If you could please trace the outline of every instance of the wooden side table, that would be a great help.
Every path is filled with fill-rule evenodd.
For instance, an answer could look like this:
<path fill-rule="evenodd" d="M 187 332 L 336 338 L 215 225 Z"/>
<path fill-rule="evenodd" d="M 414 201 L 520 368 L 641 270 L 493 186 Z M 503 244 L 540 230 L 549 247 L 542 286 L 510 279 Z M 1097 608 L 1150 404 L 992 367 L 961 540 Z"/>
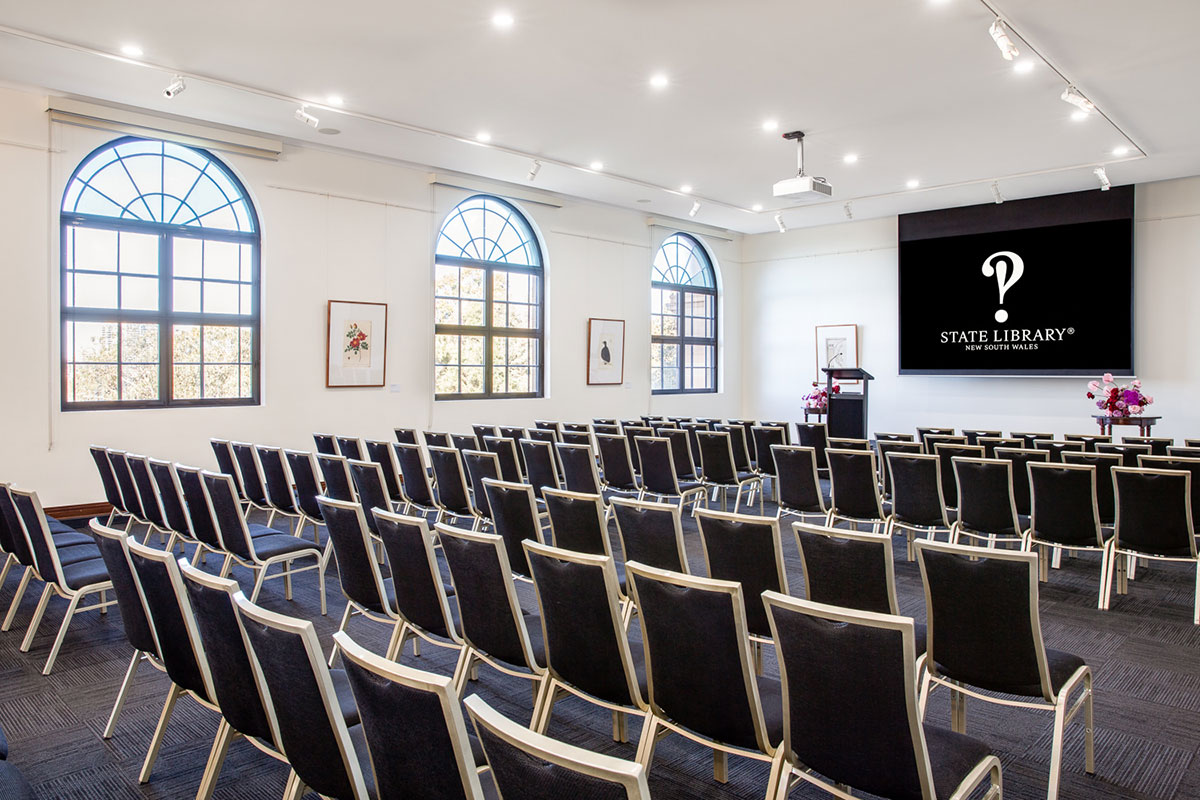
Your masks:
<path fill-rule="evenodd" d="M 822 420 L 822 418 L 826 416 L 827 412 L 826 410 L 813 409 L 805 407 L 804 410 L 804 421 L 806 422 L 810 421 L 810 417 L 815 417 L 818 422 Z"/>
<path fill-rule="evenodd" d="M 1102 435 L 1111 435 L 1113 426 L 1135 426 L 1139 428 L 1139 436 L 1150 436 L 1153 425 L 1161 420 L 1162 416 L 1141 416 L 1141 415 L 1118 417 L 1103 415 L 1092 415 L 1098 424 Z"/>

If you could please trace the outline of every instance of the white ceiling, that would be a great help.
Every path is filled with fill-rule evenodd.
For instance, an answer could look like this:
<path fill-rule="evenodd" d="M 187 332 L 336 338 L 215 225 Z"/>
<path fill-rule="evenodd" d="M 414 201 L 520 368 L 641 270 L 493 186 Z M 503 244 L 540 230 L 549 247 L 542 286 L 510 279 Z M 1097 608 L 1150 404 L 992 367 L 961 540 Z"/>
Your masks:
<path fill-rule="evenodd" d="M 987 35 L 993 15 L 981 0 L 458 0 L 454 2 L 283 0 L 215 0 L 202 4 L 106 0 L 0 0 L 0 82 L 116 103 L 522 184 L 534 155 L 546 159 L 535 186 L 662 216 L 684 217 L 694 200 L 669 191 L 687 182 L 703 204 L 696 221 L 749 233 L 774 230 L 773 213 L 782 209 L 789 228 L 842 221 L 848 199 L 857 218 L 991 201 L 993 179 L 1008 199 L 1097 187 L 1092 168 L 1104 163 L 1116 185 L 1200 174 L 1200 104 L 1186 100 L 1200 71 L 1200 3 L 1190 0 L 992 0 L 1015 32 L 1024 58 L 1033 47 L 1066 75 L 1110 117 L 1071 122 L 1071 107 L 1057 98 L 1066 84 L 1042 61 L 1029 74 L 1016 74 Z M 771 184 L 794 173 L 794 149 L 778 133 L 797 128 L 807 131 L 807 170 L 833 182 L 834 200 L 803 206 L 771 198 Z M 297 98 L 322 104 L 329 94 L 342 95 L 348 114 L 312 109 L 338 136 L 322 135 L 293 119 Z M 168 102 L 161 93 L 175 71 L 189 76 L 187 92 Z M 143 47 L 142 65 L 105 57 L 131 41 Z M 500 32 L 489 21 L 499 7 L 512 11 L 517 24 Z M 659 70 L 672 78 L 666 91 L 651 90 L 647 78 Z M 605 175 L 569 168 L 597 159 L 604 161 Z M 482 147 L 468 140 L 487 129 L 498 147 Z M 1122 160 L 1110 152 L 1123 142 L 1141 149 Z M 765 118 L 778 119 L 779 132 L 762 131 Z M 857 165 L 842 164 L 848 151 L 861 155 Z M 905 188 L 910 177 L 922 181 L 917 192 Z M 443 134 L 406 130 L 388 120 Z"/>

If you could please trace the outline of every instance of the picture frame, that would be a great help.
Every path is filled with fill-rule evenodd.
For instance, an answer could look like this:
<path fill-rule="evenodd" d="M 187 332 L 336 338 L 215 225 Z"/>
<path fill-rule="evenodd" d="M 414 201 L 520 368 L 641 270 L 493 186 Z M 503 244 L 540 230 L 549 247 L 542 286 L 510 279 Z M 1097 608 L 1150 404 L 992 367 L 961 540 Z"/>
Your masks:
<path fill-rule="evenodd" d="M 386 383 L 387 303 L 329 300 L 327 311 L 327 339 L 326 388 L 369 387 L 383 387 Z"/>
<path fill-rule="evenodd" d="M 623 385 L 625 331 L 625 320 L 598 318 L 589 318 L 588 322 L 587 385 Z"/>
<path fill-rule="evenodd" d="M 840 324 L 836 325 L 815 325 L 816 339 L 816 357 L 817 379 L 819 383 L 824 384 L 827 376 L 820 369 L 828 367 L 859 367 L 857 324 Z M 838 381 L 842 385 L 858 385 L 860 381 L 855 380 Z"/>

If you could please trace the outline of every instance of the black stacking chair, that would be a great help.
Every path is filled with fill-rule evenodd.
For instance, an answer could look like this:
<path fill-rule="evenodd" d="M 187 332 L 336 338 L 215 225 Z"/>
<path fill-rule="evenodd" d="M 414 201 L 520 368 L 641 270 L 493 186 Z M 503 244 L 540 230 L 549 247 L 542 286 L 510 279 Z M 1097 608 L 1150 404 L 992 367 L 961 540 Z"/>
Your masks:
<path fill-rule="evenodd" d="M 827 449 L 836 449 L 862 451 L 871 450 L 871 444 L 869 440 L 865 439 L 834 437 L 827 438 Z"/>
<path fill-rule="evenodd" d="M 43 670 L 42 675 L 50 675 L 74 614 L 97 609 L 104 613 L 117 601 L 106 598 L 113 585 L 95 543 L 67 545 L 61 554 L 36 492 L 6 487 L 5 492 L 19 516 L 32 558 L 34 569 L 32 576 L 44 581 L 43 592 L 19 651 L 28 653 L 52 597 L 56 595 L 68 601 L 68 606 Z M 97 603 L 81 607 L 79 602 L 91 595 L 98 595 Z"/>
<path fill-rule="evenodd" d="M 555 421 L 541 420 L 535 420 L 535 428 L 529 430 L 547 430 L 557 434 L 561 427 L 559 423 Z"/>
<path fill-rule="evenodd" d="M 324 523 L 317 497 L 322 495 L 318 474 L 318 468 L 314 457 L 310 452 L 285 450 L 284 454 L 295 493 L 296 509 L 301 515 L 293 532 L 298 537 L 302 535 L 304 524 L 311 524 L 315 544 L 320 544 L 320 528 Z"/>
<path fill-rule="evenodd" d="M 1111 435 L 1082 434 L 1065 434 L 1063 438 L 1067 441 L 1083 442 L 1085 452 L 1095 452 L 1095 445 L 1101 443 L 1111 443 L 1112 439 Z"/>
<path fill-rule="evenodd" d="M 394 429 L 394 433 L 397 443 L 401 444 L 418 445 L 419 443 L 416 429 L 410 428 L 404 428 L 398 427 Z"/>
<path fill-rule="evenodd" d="M 501 473 L 499 459 L 494 453 L 476 450 L 467 450 L 462 452 L 462 459 L 471 485 L 472 510 L 479 520 L 476 529 L 493 524 L 493 515 L 489 506 L 487 494 L 484 490 L 483 480 L 501 480 Z"/>
<path fill-rule="evenodd" d="M 1167 455 L 1172 457 L 1187 458 L 1200 458 L 1200 447 L 1191 447 L 1173 446 L 1167 448 Z"/>
<path fill-rule="evenodd" d="M 901 433 L 875 432 L 873 435 L 877 443 L 884 442 L 904 442 L 911 443 L 915 442 L 915 438 L 913 434 Z"/>
<path fill-rule="evenodd" d="M 229 446 L 234 457 L 237 468 L 238 481 L 243 493 L 241 498 L 252 507 L 269 514 L 267 525 L 269 528 L 274 520 L 274 509 L 269 505 L 266 495 L 261 472 L 255 453 L 255 448 L 253 444 L 238 442 L 230 442 Z"/>
<path fill-rule="evenodd" d="M 991 550 L 924 541 L 915 543 L 926 597 L 928 635 L 926 669 L 921 688 L 923 709 L 932 686 L 946 685 L 951 690 L 952 730 L 965 734 L 967 696 L 1007 706 L 1049 711 L 1055 713 L 1047 800 L 1057 800 L 1062 765 L 1064 729 L 1082 708 L 1084 715 L 1085 772 L 1094 773 L 1094 735 L 1091 670 L 1078 656 L 1044 647 L 1038 611 L 1037 554 Z"/>
<path fill-rule="evenodd" d="M 560 423 L 557 423 L 559 432 L 581 432 L 585 433 L 590 431 L 590 427 L 589 423 L 577 423 L 564 422 Z"/>
<path fill-rule="evenodd" d="M 612 557 L 545 546 L 534 542 L 525 542 L 525 547 L 534 583 L 542 629 L 549 687 L 542 694 L 542 705 L 534 710 L 530 729 L 543 734 L 548 727 L 555 700 L 560 689 L 613 712 L 613 739 L 627 742 L 625 716 L 627 712 L 643 715 L 648 711 L 625 629 L 625 619 L 620 609 L 622 596 Z"/>
<path fill-rule="evenodd" d="M 535 630 L 533 635 L 528 629 L 517 598 L 503 540 L 498 535 L 470 532 L 440 524 L 436 526 L 454 585 L 461 623 L 461 634 L 465 644 L 461 651 L 455 673 L 455 688 L 460 695 L 478 660 L 505 674 L 530 680 L 536 691 L 534 707 L 538 707 L 548 684 L 544 667 L 544 652 L 536 617 L 528 620 Z"/>
<path fill-rule="evenodd" d="M 818 470 L 824 470 L 828 467 L 825 455 L 825 451 L 829 445 L 827 424 L 821 422 L 816 423 L 796 422 L 797 436 L 795 444 L 813 448 L 817 462 Z"/>
<path fill-rule="evenodd" d="M 522 544 L 527 540 L 542 542 L 543 538 L 536 497 L 531 486 L 527 484 L 505 482 L 493 479 L 484 479 L 481 487 L 493 512 L 493 530 L 503 539 L 510 566 L 515 576 L 528 579 L 529 569 Z"/>
<path fill-rule="evenodd" d="M 745 611 L 748 635 L 754 644 L 756 673 L 762 674 L 762 644 L 770 644 L 770 628 L 761 598 L 763 591 L 789 592 L 782 551 L 782 543 L 778 518 L 724 513 L 705 509 L 697 512 L 696 516 L 708 578 L 740 583 L 745 600 Z"/>
<path fill-rule="evenodd" d="M 1019 516 L 1028 516 L 1031 512 L 1031 497 L 1029 489 L 1027 463 L 1049 463 L 1049 451 L 1024 448 L 1001 448 L 997 447 L 995 458 L 1007 460 L 1012 463 L 1013 485 L 1013 497 L 1017 512 Z"/>
<path fill-rule="evenodd" d="M 1128 592 L 1129 559 L 1145 559 L 1194 563 L 1197 576 L 1192 623 L 1200 625 L 1200 560 L 1198 556 L 1192 516 L 1191 497 L 1192 474 L 1188 471 L 1113 467 L 1113 475 L 1116 492 L 1116 523 L 1113 537 L 1109 540 L 1106 554 L 1103 609 L 1109 609 L 1115 573 L 1117 594 L 1122 595 Z"/>
<path fill-rule="evenodd" d="M 592 443 L 592 436 L 590 432 L 563 430 L 560 434 L 558 444 L 568 444 L 591 447 Z"/>
<path fill-rule="evenodd" d="M 1168 448 L 1174 446 L 1174 439 L 1169 437 L 1129 436 L 1124 436 L 1122 439 L 1122 444 L 1145 445 L 1151 448 L 1151 455 L 1158 456 L 1167 456 L 1167 452 Z"/>
<path fill-rule="evenodd" d="M 721 491 L 722 510 L 727 509 L 727 494 L 730 487 L 736 490 L 733 512 L 738 512 L 744 491 L 747 495 L 747 505 L 752 506 L 755 493 L 758 494 L 760 515 L 764 513 L 763 488 L 763 479 L 761 475 L 741 469 L 737 466 L 730 432 L 696 431 L 696 437 L 700 455 L 702 484 Z M 736 433 L 742 433 L 740 427 Z"/>
<path fill-rule="evenodd" d="M 617 419 L 613 418 L 593 418 L 592 422 L 593 426 L 598 425 L 615 426 L 619 427 L 619 423 Z"/>
<path fill-rule="evenodd" d="M 127 517 L 126 526 L 132 521 L 126 513 L 113 468 L 105 448 L 97 446 L 89 446 L 89 452 L 97 468 L 102 484 L 107 502 L 112 507 L 107 518 L 106 524 L 111 525 L 116 517 L 123 516 Z"/>
<path fill-rule="evenodd" d="M 982 741 L 923 723 L 923 707 L 916 690 L 917 668 L 914 660 L 918 650 L 913 621 L 908 617 L 844 608 L 769 593 L 764 596 L 779 657 L 786 721 L 779 768 L 773 769 L 767 797 L 786 796 L 793 774 L 837 797 L 851 797 L 850 789 L 887 797 L 929 800 L 975 796 L 977 787 L 987 786 L 986 800 L 1000 800 L 1002 788 L 1001 762 Z"/>
<path fill-rule="evenodd" d="M 325 582 L 325 562 L 321 549 L 316 545 L 310 545 L 293 536 L 247 522 L 237 501 L 231 476 L 204 471 L 201 476 L 210 514 L 215 522 L 225 558 L 220 574 L 225 577 L 234 561 L 251 570 L 256 577 L 250 601 L 255 602 L 265 580 L 284 577 L 286 599 L 291 600 L 291 578 L 294 573 L 317 569 L 322 616 L 326 613 Z M 292 563 L 295 559 L 313 556 L 316 562 L 315 566 L 296 568 Z M 269 568 L 276 564 L 283 565 L 283 573 L 268 575 Z"/>
<path fill-rule="evenodd" d="M 479 450 L 481 445 L 477 440 L 474 434 L 454 434 L 450 434 L 451 445 L 461 453 L 470 450 Z"/>
<path fill-rule="evenodd" d="M 527 481 L 533 488 L 536 496 L 541 499 L 543 487 L 555 489 L 560 487 L 557 467 L 555 461 L 552 442 L 533 439 L 523 439 L 519 443 L 523 456 Z"/>
<path fill-rule="evenodd" d="M 809 447 L 775 444 L 760 451 L 759 468 L 761 472 L 764 461 L 773 462 L 776 477 L 778 510 L 781 516 L 785 514 L 798 516 L 802 519 L 812 516 L 819 516 L 823 521 L 827 520 L 829 511 L 820 484 L 816 463 L 815 449 Z"/>
<path fill-rule="evenodd" d="M 436 646 L 458 650 L 462 645 L 457 620 L 452 612 L 435 553 L 436 539 L 424 518 L 374 511 L 376 521 L 391 570 L 395 597 L 395 608 L 402 621 L 396 652 L 400 653 L 408 639 L 417 637 Z M 419 646 L 414 641 L 414 652 Z"/>
<path fill-rule="evenodd" d="M 642 468 L 635 440 L 639 437 L 650 437 L 656 435 L 653 429 L 649 426 L 637 424 L 631 425 L 623 425 L 623 432 L 626 439 L 632 462 L 636 474 L 641 475 Z"/>
<path fill-rule="evenodd" d="M 602 472 L 603 488 L 608 491 L 640 495 L 641 489 L 635 474 L 631 457 L 629 440 L 623 435 L 596 434 L 596 438 Z"/>
<path fill-rule="evenodd" d="M 248 502 L 245 494 L 245 490 L 242 484 L 242 477 L 230 441 L 222 439 L 210 439 L 210 445 L 214 453 L 220 473 L 230 475 L 234 480 L 240 502 L 244 504 Z"/>
<path fill-rule="evenodd" d="M 185 499 L 190 529 L 198 545 L 192 556 L 192 560 L 203 563 L 209 551 L 224 558 L 223 547 L 212 512 L 208 505 L 203 485 L 203 470 L 175 463 L 174 470 L 182 494 Z"/>
<path fill-rule="evenodd" d="M 190 605 L 174 555 L 165 551 L 143 545 L 131 539 L 127 543 L 127 554 L 139 596 L 163 665 L 171 683 L 139 776 L 139 783 L 148 783 L 160 750 L 177 701 L 182 697 L 189 697 L 204 708 L 219 713 L 210 677 L 202 666 L 203 654 Z"/>
<path fill-rule="evenodd" d="M 1179 470 L 1191 472 L 1191 489 L 1190 500 L 1192 508 L 1200 508 L 1200 458 L 1190 458 L 1174 456 L 1140 455 L 1138 459 L 1138 467 L 1143 468 L 1162 470 Z M 1193 533 L 1200 537 L 1200 531 L 1193 527 Z M 1197 524 L 1195 519 L 1192 524 Z"/>
<path fill-rule="evenodd" d="M 951 427 L 916 427 L 917 440 L 922 443 L 926 453 L 932 454 L 932 450 L 926 443 L 926 439 L 930 436 L 954 436 L 956 430 Z M 965 436 L 962 441 L 965 443 Z"/>
<path fill-rule="evenodd" d="M 394 507 L 399 507 L 404 503 L 404 498 L 398 468 L 389 442 L 378 440 L 365 440 L 364 445 L 367 459 L 379 464 L 384 479 L 388 497 Z"/>
<path fill-rule="evenodd" d="M 140 665 L 145 662 L 162 672 L 166 670 L 159 656 L 158 643 L 150 626 L 128 555 L 128 533 L 100 524 L 99 519 L 93 519 L 89 524 L 112 584 L 126 637 L 134 652 L 116 696 L 112 710 L 102 735 L 103 740 L 111 738 Z"/>
<path fill-rule="evenodd" d="M 318 454 L 316 458 L 323 478 L 324 488 L 323 495 L 346 502 L 353 502 L 357 499 L 354 494 L 352 479 L 347 457 Z"/>
<path fill-rule="evenodd" d="M 289 798 L 300 798 L 307 789 L 338 800 L 369 800 L 374 781 L 365 747 L 360 750 L 351 738 L 315 628 L 311 622 L 271 612 L 248 601 L 240 592 L 233 596 L 258 690 L 275 740 L 279 742 L 292 768 L 284 795 Z"/>
<path fill-rule="evenodd" d="M 829 448 L 825 451 L 829 469 L 831 493 L 831 503 L 827 525 L 832 525 L 840 519 L 849 522 L 855 531 L 861 523 L 870 524 L 876 533 L 888 521 L 884 513 L 878 484 L 875 453 L 869 450 L 850 450 Z"/>
<path fill-rule="evenodd" d="M 456 520 L 469 519 L 472 523 L 472 530 L 477 529 L 482 518 L 474 513 L 469 494 L 467 481 L 460 452 L 457 448 L 430 446 L 427 450 L 437 485 L 437 494 L 435 502 L 439 510 L 438 519 L 452 518 Z"/>
<path fill-rule="evenodd" d="M 943 498 L 940 460 L 936 455 L 928 454 L 891 452 L 887 455 L 892 483 L 892 501 L 891 512 L 885 532 L 891 537 L 898 529 L 905 532 L 907 557 L 910 561 L 914 559 L 913 542 L 915 534 L 922 533 L 932 540 L 938 531 L 946 531 L 948 537 L 951 524 Z"/>
<path fill-rule="evenodd" d="M 124 512 L 130 517 L 130 524 L 148 525 L 143 512 L 130 469 L 124 451 L 110 449 L 106 452 L 122 498 Z"/>
<path fill-rule="evenodd" d="M 997 448 L 1009 448 L 1022 449 L 1024 444 L 1023 440 L 1014 438 L 1000 437 L 981 437 L 977 440 L 976 444 L 983 447 L 983 457 L 988 458 L 994 458 L 998 457 L 996 453 Z"/>
<path fill-rule="evenodd" d="M 964 436 L 936 434 L 928 434 L 923 438 L 924 452 L 937 455 L 937 447 L 940 445 L 952 445 L 967 446 L 966 437 Z M 949 470 L 948 465 L 945 465 L 944 472 Z"/>
<path fill-rule="evenodd" d="M 419 446 L 412 444 L 396 443 L 392 445 L 402 478 L 401 487 L 404 497 L 403 514 L 412 514 L 414 509 L 422 515 L 433 514 L 440 517 L 440 511 L 430 484 L 429 475 L 422 461 Z"/>
<path fill-rule="evenodd" d="M 997 541 L 1020 544 L 1027 528 L 1018 515 L 1013 491 L 1014 479 L 1013 463 L 1005 459 L 964 458 L 956 457 L 952 461 L 959 501 L 957 517 L 951 529 L 950 541 L 956 543 L 963 537 L 974 540 L 984 540 L 988 548 L 994 547 Z M 1028 476 L 1023 474 L 1024 481 L 1028 484 Z"/>
<path fill-rule="evenodd" d="M 422 435 L 426 447 L 436 446 L 437 447 L 449 447 L 453 446 L 449 433 L 429 431 L 423 431 Z"/>
<path fill-rule="evenodd" d="M 517 441 L 525 437 L 526 429 L 522 427 L 506 426 L 498 426 L 498 436 L 501 438 L 508 438 Z"/>
<path fill-rule="evenodd" d="M 592 429 L 594 435 L 598 434 L 613 435 L 621 435 L 621 425 L 614 423 L 613 425 L 603 423 L 593 424 Z"/>
<path fill-rule="evenodd" d="M 934 441 L 935 437 L 930 437 L 933 447 L 932 451 L 940 460 L 943 499 L 947 508 L 957 508 L 959 503 L 956 480 L 952 462 L 954 458 L 983 458 L 983 448 L 979 446 Z"/>
<path fill-rule="evenodd" d="M 364 460 L 365 458 L 362 443 L 360 437 L 335 436 L 338 454 L 349 460 Z"/>
<path fill-rule="evenodd" d="M 636 561 L 646 565 L 675 572 L 688 573 L 689 569 L 683 535 L 681 517 L 681 510 L 678 506 L 623 498 L 613 498 L 612 506 L 625 562 Z"/>
<path fill-rule="evenodd" d="M 569 491 L 600 495 L 602 487 L 596 465 L 596 456 L 589 444 L 557 443 L 555 447 L 558 459 L 563 469 L 563 485 Z"/>
<path fill-rule="evenodd" d="M 763 479 L 763 491 L 765 495 L 766 479 L 772 479 L 774 499 L 778 502 L 780 498 L 780 493 L 776 461 L 771 455 L 775 446 L 788 446 L 787 427 L 769 427 L 760 425 L 753 428 L 752 432 L 755 450 L 757 454 L 756 471 Z"/>
<path fill-rule="evenodd" d="M 642 467 L 642 497 L 649 495 L 664 501 L 673 497 L 678 497 L 681 509 L 690 498 L 693 505 L 693 511 L 703 502 L 707 500 L 704 486 L 696 481 L 680 481 L 675 470 L 674 446 L 670 439 L 659 437 L 637 437 L 636 442 Z"/>
<path fill-rule="evenodd" d="M 504 797 L 567 798 L 611 798 L 615 800 L 650 800 L 646 772 L 641 765 L 586 750 L 534 732 L 508 719 L 493 709 L 479 695 L 472 695 L 463 702 L 476 727 L 497 787 Z"/>
<path fill-rule="evenodd" d="M 1101 525 L 1107 527 L 1113 526 L 1115 522 L 1115 492 L 1111 469 L 1122 464 L 1122 458 L 1120 454 L 1088 452 L 1082 453 L 1063 453 L 1064 464 L 1075 464 L 1090 465 L 1095 468 L 1097 501 L 1097 508 Z"/>
<path fill-rule="evenodd" d="M 1027 466 L 1032 498 L 1032 514 L 1029 529 L 1025 532 L 1022 549 L 1030 552 L 1036 546 L 1039 550 L 1039 579 L 1044 581 L 1048 580 L 1050 563 L 1049 552 L 1053 551 L 1057 555 L 1063 547 L 1072 550 L 1090 550 L 1102 553 L 1106 550 L 1097 504 L 1097 468 L 1087 464 L 1073 464 L 1031 463 Z M 1098 599 L 1098 607 L 1103 608 L 1103 595 Z M 1100 585 L 1104 586 L 1104 576 L 1102 568 Z"/>
<path fill-rule="evenodd" d="M 471 427 L 477 441 L 481 443 L 485 437 L 496 437 L 498 432 L 495 425 L 473 424 Z"/>
<path fill-rule="evenodd" d="M 1113 444 L 1097 443 L 1095 452 L 1107 454 L 1117 454 L 1121 456 L 1122 462 L 1121 466 L 1128 467 L 1136 467 L 1139 455 L 1153 455 L 1153 449 L 1151 445 L 1141 444 Z"/>
<path fill-rule="evenodd" d="M 298 508 L 283 450 L 277 447 L 256 446 L 257 462 L 261 468 L 266 501 L 271 508 L 271 522 L 278 515 L 296 522 L 289 521 L 289 529 L 294 535 L 298 535 L 305 521 L 303 512 Z"/>
<path fill-rule="evenodd" d="M 781 686 L 774 679 L 756 676 L 741 584 L 734 582 L 686 575 L 628 562 L 625 566 L 641 622 L 647 677 L 647 698 L 652 713 L 640 737 L 636 760 L 649 771 L 657 739 L 673 731 L 714 750 L 714 779 L 723 784 L 727 779 L 727 757 L 731 753 L 770 763 L 782 738 Z"/>
<path fill-rule="evenodd" d="M 507 482 L 520 483 L 525 481 L 517 448 L 517 440 L 509 438 L 488 436 L 483 438 L 483 443 L 486 450 L 495 454 L 499 460 L 501 478 Z"/>
<path fill-rule="evenodd" d="M 680 424 L 680 429 L 687 433 L 691 456 L 693 462 L 699 462 L 700 456 L 698 433 L 704 431 L 710 431 L 711 427 L 707 423 L 697 422 L 685 422 Z"/>
<path fill-rule="evenodd" d="M 551 538 L 554 547 L 562 549 L 596 555 L 612 556 L 611 547 L 607 531 L 607 515 L 602 495 L 547 489 L 543 494 L 550 526 Z"/>
<path fill-rule="evenodd" d="M 970 445 L 979 445 L 979 438 L 986 437 L 992 438 L 997 437 L 1002 437 L 1003 433 L 999 430 L 971 429 L 963 429 L 962 434 L 966 439 L 966 443 Z"/>
<path fill-rule="evenodd" d="M 335 436 L 330 434 L 314 433 L 313 438 L 316 449 L 316 453 L 322 455 L 339 455 Z"/>
<path fill-rule="evenodd" d="M 154 533 L 158 533 L 164 542 L 172 533 L 168 528 L 163 509 L 158 496 L 150 470 L 147 456 L 126 453 L 126 459 L 148 527 L 144 541 L 148 542 Z"/>
<path fill-rule="evenodd" d="M 880 480 L 881 495 L 885 502 L 890 500 L 892 491 L 892 483 L 887 455 L 892 452 L 903 453 L 922 453 L 921 444 L 915 441 L 895 440 L 877 440 L 876 450 L 877 456 L 877 464 Z"/>
<path fill-rule="evenodd" d="M 1010 431 L 1010 437 L 1023 440 L 1023 447 L 1026 449 L 1036 449 L 1034 443 L 1039 440 L 1054 440 L 1054 435 L 1050 433 Z"/>
<path fill-rule="evenodd" d="M 735 467 L 741 472 L 754 472 L 756 468 L 748 440 L 751 433 L 746 428 L 739 424 L 717 424 L 712 427 L 715 432 L 724 432 L 729 434 Z"/>
<path fill-rule="evenodd" d="M 525 434 L 522 438 L 526 440 L 544 442 L 553 445 L 559 441 L 557 429 L 551 428 L 547 428 L 535 427 L 526 429 Z"/>
<path fill-rule="evenodd" d="M 782 428 L 784 433 L 784 440 L 783 444 L 804 444 L 799 441 L 793 442 L 790 429 L 790 424 L 785 421 L 776 421 L 762 420 L 759 424 L 760 427 L 767 427 Z"/>
<path fill-rule="evenodd" d="M 1191 448 L 1200 448 L 1200 439 L 1192 438 L 1184 438 L 1184 446 Z"/>
<path fill-rule="evenodd" d="M 405 666 L 371 652 L 343 632 L 334 633 L 335 645 L 341 648 L 345 670 L 361 715 L 362 735 L 373 770 L 377 800 L 399 800 L 413 798 L 453 798 L 463 800 L 485 800 L 488 796 L 482 786 L 477 768 L 486 767 L 485 761 L 478 764 L 459 701 L 450 678 Z"/>
<path fill-rule="evenodd" d="M 682 482 L 700 481 L 693 454 L 692 436 L 687 430 L 663 429 L 656 436 L 667 439 L 671 444 L 672 461 L 677 479 Z"/>
<path fill-rule="evenodd" d="M 1047 451 L 1050 455 L 1049 457 L 1050 463 L 1062 463 L 1062 455 L 1066 452 L 1085 452 L 1085 446 L 1084 442 L 1061 441 L 1038 439 L 1033 442 L 1034 449 Z"/>
<path fill-rule="evenodd" d="M 362 506 L 323 497 L 319 498 L 335 558 L 342 593 L 348 602 L 336 631 L 345 631 L 352 616 L 358 615 L 390 627 L 391 636 L 384 655 L 390 659 L 396 657 L 403 623 L 395 609 L 395 589 L 393 579 L 384 577 L 373 553 L 371 533 Z M 337 656 L 336 644 L 328 662 L 331 667 Z M 372 515 L 371 524 L 376 522 Z"/>
<path fill-rule="evenodd" d="M 737 426 L 743 429 L 748 452 L 752 463 L 758 460 L 759 456 L 755 448 L 755 444 L 753 436 L 753 428 L 759 424 L 757 420 L 743 419 L 730 419 L 728 423 L 731 426 Z"/>

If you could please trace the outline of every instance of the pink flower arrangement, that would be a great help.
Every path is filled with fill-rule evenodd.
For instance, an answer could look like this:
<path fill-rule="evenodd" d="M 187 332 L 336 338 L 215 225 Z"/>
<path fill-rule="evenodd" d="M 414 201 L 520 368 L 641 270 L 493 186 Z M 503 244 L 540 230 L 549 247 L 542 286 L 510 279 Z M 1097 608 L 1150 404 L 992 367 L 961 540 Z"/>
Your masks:
<path fill-rule="evenodd" d="M 827 410 L 828 402 L 828 392 L 826 386 L 814 381 L 812 384 L 813 389 L 802 397 L 805 409 L 817 411 L 823 411 Z M 835 378 L 832 384 L 832 390 L 834 394 L 840 393 L 840 385 Z"/>
<path fill-rule="evenodd" d="M 1105 373 L 1099 381 L 1093 380 L 1088 383 L 1087 399 L 1094 401 L 1104 415 L 1115 417 L 1123 417 L 1141 414 L 1147 406 L 1153 403 L 1153 397 L 1143 394 L 1141 380 L 1135 379 L 1128 384 L 1116 384 L 1111 373 Z"/>

